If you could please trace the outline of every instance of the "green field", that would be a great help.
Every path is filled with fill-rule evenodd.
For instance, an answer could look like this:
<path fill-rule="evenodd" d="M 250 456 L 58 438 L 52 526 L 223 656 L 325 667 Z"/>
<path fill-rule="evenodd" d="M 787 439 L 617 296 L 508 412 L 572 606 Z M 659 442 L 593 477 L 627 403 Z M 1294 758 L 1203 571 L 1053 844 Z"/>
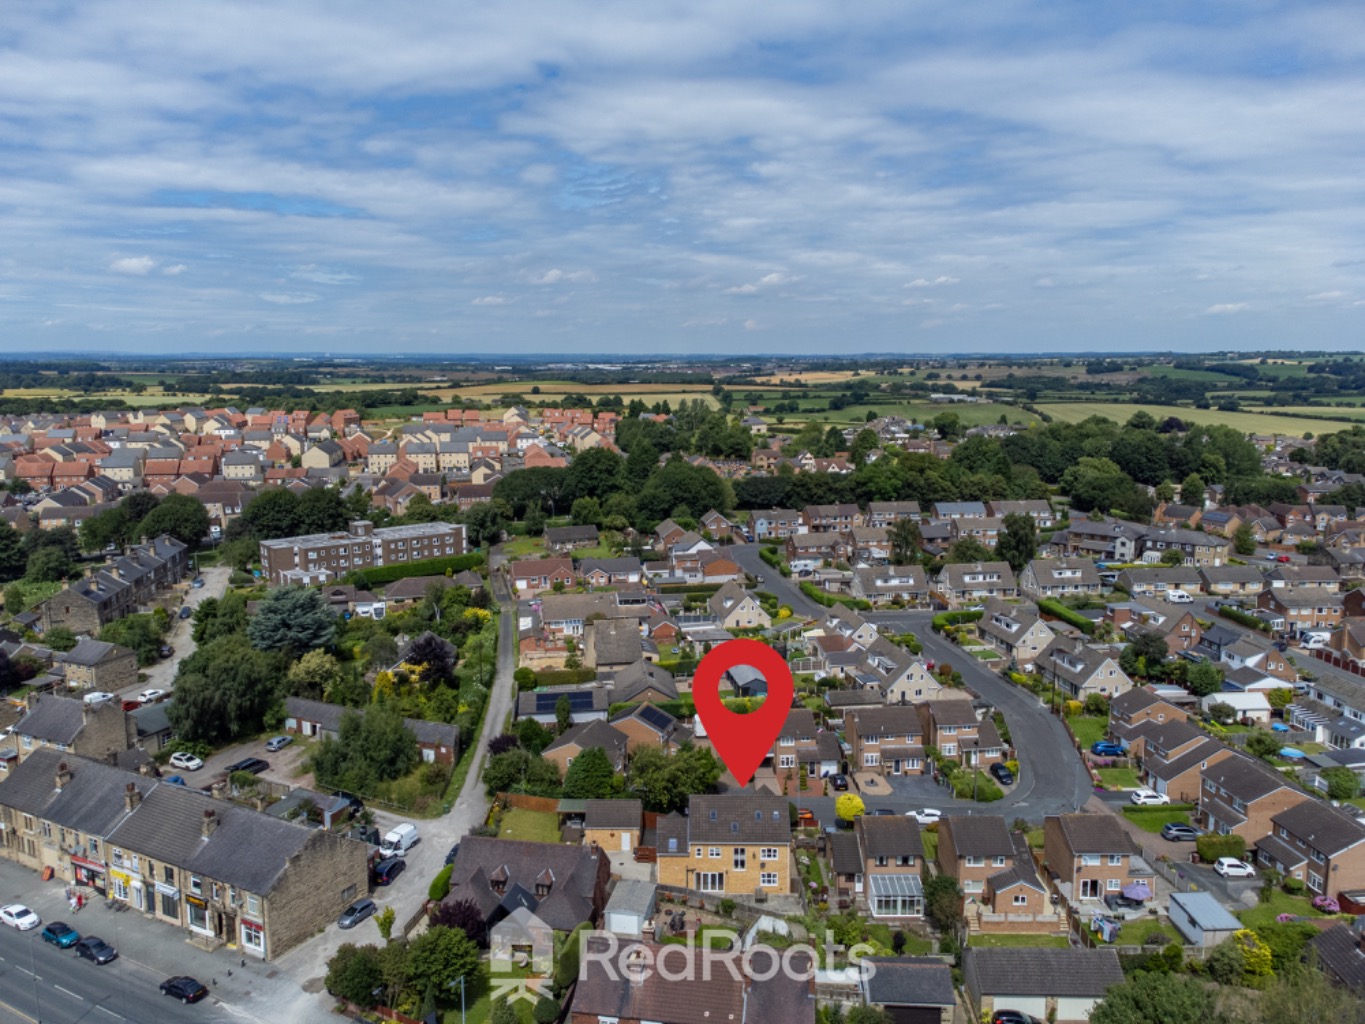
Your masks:
<path fill-rule="evenodd" d="M 1037 407 L 1061 423 L 1078 423 L 1092 416 L 1101 416 L 1122 424 L 1139 411 L 1145 411 L 1159 421 L 1171 416 L 1196 424 L 1225 425 L 1245 433 L 1300 435 L 1310 432 L 1316 434 L 1349 428 L 1353 421 L 1349 419 L 1322 420 L 1248 412 L 1224 412 L 1216 409 L 1200 410 L 1185 406 L 1178 406 L 1095 402 L 1076 402 L 1050 403 L 1038 402 Z"/>

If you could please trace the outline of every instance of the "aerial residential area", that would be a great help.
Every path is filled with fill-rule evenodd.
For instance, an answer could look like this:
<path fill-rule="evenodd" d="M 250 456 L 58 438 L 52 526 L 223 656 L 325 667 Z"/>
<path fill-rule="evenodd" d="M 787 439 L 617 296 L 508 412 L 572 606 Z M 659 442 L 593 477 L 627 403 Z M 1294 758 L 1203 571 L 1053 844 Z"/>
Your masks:
<path fill-rule="evenodd" d="M 546 400 L 534 374 L 420 404 L 342 406 L 144 403 L 54 395 L 0 416 L 0 686 L 0 798 L 3 949 L 31 939 L 36 974 L 64 951 L 85 958 L 31 997 L 70 1013 L 93 1003 L 121 1016 L 184 1019 L 363 1019 L 701 1023 L 703 1010 L 736 1021 L 1106 1020 L 1129 1000 L 1330 999 L 1365 993 L 1365 952 L 1354 922 L 1365 906 L 1365 430 L 1253 433 L 1145 412 L 1046 424 L 995 394 L 992 422 L 873 412 L 843 426 L 812 410 L 777 413 L 750 381 L 802 372 L 792 363 L 712 366 L 704 398 L 625 402 L 615 387 Z M 752 781 L 738 786 L 695 707 L 694 672 L 707 653 L 738 637 L 776 649 L 794 676 L 794 697 Z M 800 976 L 694 978 L 685 999 L 661 971 L 618 979 L 602 950 L 619 945 L 632 965 L 674 946 L 681 963 L 708 947 L 805 962 Z M 720 678 L 726 708 L 749 712 L 769 698 L 765 674 L 740 663 Z M 829 371 L 825 388 L 866 386 L 857 371 Z M 957 375 L 976 368 L 939 360 L 906 371 Z"/>

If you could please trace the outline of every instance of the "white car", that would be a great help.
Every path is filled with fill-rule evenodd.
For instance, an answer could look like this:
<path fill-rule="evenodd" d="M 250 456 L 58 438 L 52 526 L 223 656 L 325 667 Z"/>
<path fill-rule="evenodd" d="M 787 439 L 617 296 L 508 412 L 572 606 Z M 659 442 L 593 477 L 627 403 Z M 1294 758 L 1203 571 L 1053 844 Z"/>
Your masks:
<path fill-rule="evenodd" d="M 1162 794 L 1150 789 L 1143 788 L 1136 790 L 1131 794 L 1130 802 L 1135 805 L 1165 805 L 1171 802 L 1169 796 Z"/>
<path fill-rule="evenodd" d="M 165 696 L 165 690 L 156 688 L 145 690 L 139 693 L 137 698 L 140 703 L 145 705 L 155 703 Z"/>
<path fill-rule="evenodd" d="M 84 695 L 83 700 L 86 705 L 93 707 L 101 706 L 110 702 L 116 699 L 113 693 L 102 691 L 92 691 Z"/>
<path fill-rule="evenodd" d="M 918 810 L 914 810 L 906 812 L 906 816 L 913 817 L 920 825 L 927 825 L 939 822 L 942 816 L 941 810 L 930 808 L 923 808 Z"/>
<path fill-rule="evenodd" d="M 1249 864 L 1232 857 L 1221 857 L 1214 863 L 1214 871 L 1225 878 L 1255 878 L 1255 869 Z"/>
<path fill-rule="evenodd" d="M 22 904 L 11 904 L 0 908 L 0 921 L 22 931 L 30 930 L 37 927 L 42 923 L 38 915 Z"/>
<path fill-rule="evenodd" d="M 189 771 L 196 771 L 201 769 L 204 764 L 203 760 L 194 755 L 187 752 L 180 751 L 172 754 L 169 759 L 169 763 L 174 767 Z"/>

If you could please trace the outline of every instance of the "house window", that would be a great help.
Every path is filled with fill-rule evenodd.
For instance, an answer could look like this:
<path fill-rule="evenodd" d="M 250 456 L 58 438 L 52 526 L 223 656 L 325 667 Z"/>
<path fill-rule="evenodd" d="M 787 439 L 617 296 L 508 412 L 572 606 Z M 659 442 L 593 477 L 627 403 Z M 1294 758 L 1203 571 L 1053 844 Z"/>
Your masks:
<path fill-rule="evenodd" d="M 888 861 L 886 856 L 882 855 L 875 858 L 875 865 L 881 867 L 887 866 Z"/>
<path fill-rule="evenodd" d="M 196 894 L 202 894 L 202 881 L 199 877 L 191 875 L 189 882 L 190 890 Z"/>
<path fill-rule="evenodd" d="M 738 871 L 746 869 L 747 863 L 747 852 L 745 848 L 735 848 L 733 852 L 733 868 Z"/>
<path fill-rule="evenodd" d="M 879 753 L 875 752 L 865 752 L 863 759 L 865 767 L 875 767 L 879 765 Z"/>
<path fill-rule="evenodd" d="M 760 861 L 775 861 L 779 859 L 779 852 L 778 848 L 760 848 Z"/>
<path fill-rule="evenodd" d="M 997 867 L 1005 867 L 1007 858 L 1003 855 L 998 855 L 993 858 L 993 865 Z"/>
<path fill-rule="evenodd" d="M 721 856 L 721 849 L 717 847 L 710 847 L 708 851 L 708 856 L 712 859 L 719 859 Z"/>
<path fill-rule="evenodd" d="M 1081 855 L 1081 862 L 1082 866 L 1098 866 L 1100 863 L 1100 859 L 1098 855 L 1086 854 Z"/>
<path fill-rule="evenodd" d="M 699 859 L 705 855 L 702 847 L 696 848 L 694 856 Z M 676 848 L 676 839 L 670 839 L 670 853 Z"/>
<path fill-rule="evenodd" d="M 760 875 L 760 884 L 764 887 L 774 888 L 778 886 L 779 882 L 779 877 L 777 872 L 762 872 Z"/>
<path fill-rule="evenodd" d="M 1123 862 L 1123 855 L 1119 854 L 1110 854 L 1108 857 L 1108 866 L 1121 866 Z"/>
<path fill-rule="evenodd" d="M 702 892 L 724 892 L 724 872 L 697 872 L 696 877 L 696 888 Z"/>
<path fill-rule="evenodd" d="M 779 768 L 794 768 L 796 761 L 795 755 L 784 754 L 779 756 Z"/>
<path fill-rule="evenodd" d="M 1019 894 L 1014 896 L 1012 902 L 1014 906 L 1026 906 L 1028 903 L 1028 898 L 1026 894 Z"/>
<path fill-rule="evenodd" d="M 1106 889 L 1110 891 L 1117 891 L 1121 889 L 1122 885 L 1122 879 L 1108 879 L 1106 882 Z"/>
<path fill-rule="evenodd" d="M 1315 872 L 1309 871 L 1307 875 L 1307 883 L 1310 888 L 1316 892 L 1322 892 L 1323 888 L 1323 877 Z"/>
<path fill-rule="evenodd" d="M 241 929 L 241 939 L 244 947 L 263 953 L 265 948 L 264 929 L 260 926 L 251 922 L 243 922 Z"/>
<path fill-rule="evenodd" d="M 170 866 L 163 866 L 162 875 L 163 873 L 163 881 L 167 884 L 174 884 L 174 869 Z"/>
<path fill-rule="evenodd" d="M 971 867 L 981 867 L 984 863 L 984 858 L 977 856 L 969 856 L 966 857 L 966 866 Z"/>

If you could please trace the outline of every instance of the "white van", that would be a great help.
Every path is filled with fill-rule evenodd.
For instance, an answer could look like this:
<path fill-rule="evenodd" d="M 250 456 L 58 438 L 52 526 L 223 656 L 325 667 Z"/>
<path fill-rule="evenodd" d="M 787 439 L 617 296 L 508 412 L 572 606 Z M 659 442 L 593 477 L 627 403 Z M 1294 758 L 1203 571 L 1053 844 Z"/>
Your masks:
<path fill-rule="evenodd" d="M 1167 591 L 1165 596 L 1167 601 L 1171 603 L 1182 604 L 1192 604 L 1194 600 L 1190 594 L 1182 589 L 1176 588 Z"/>
<path fill-rule="evenodd" d="M 381 854 L 386 858 L 394 856 L 402 857 L 418 840 L 418 829 L 413 823 L 403 823 L 396 826 L 384 836 L 381 846 Z"/>

